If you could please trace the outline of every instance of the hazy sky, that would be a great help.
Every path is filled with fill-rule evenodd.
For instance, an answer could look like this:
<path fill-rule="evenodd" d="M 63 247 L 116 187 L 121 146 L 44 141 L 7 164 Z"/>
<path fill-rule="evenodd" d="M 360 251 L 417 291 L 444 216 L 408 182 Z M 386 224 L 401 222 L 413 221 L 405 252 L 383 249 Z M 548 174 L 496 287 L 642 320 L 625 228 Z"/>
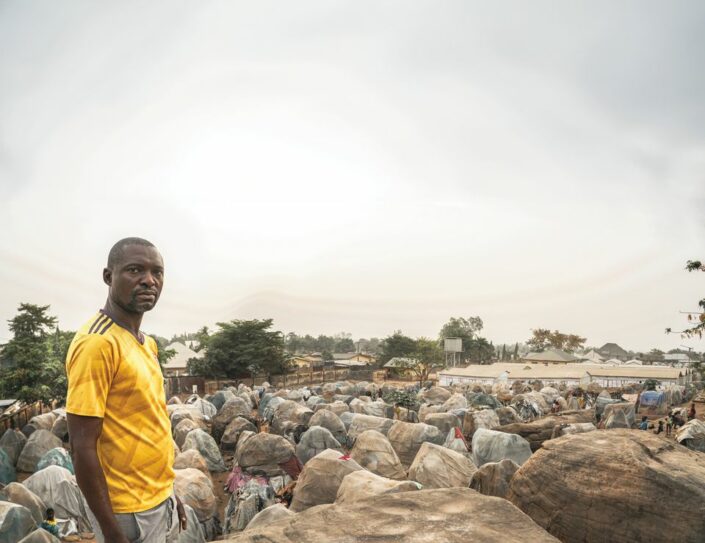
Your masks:
<path fill-rule="evenodd" d="M 449 316 L 482 316 L 485 335 L 496 343 L 527 340 L 533 327 L 548 327 L 585 335 L 592 346 L 612 341 L 635 350 L 688 344 L 701 351 L 705 344 L 664 335 L 664 328 L 683 323 L 679 310 L 694 310 L 705 289 L 705 275 L 684 272 L 685 260 L 705 255 L 705 2 L 359 2 L 209 2 L 51 2 L 3 0 L 0 11 L 0 342 L 10 337 L 5 324 L 22 301 L 49 305 L 64 329 L 75 329 L 105 302 L 101 273 L 111 244 L 121 237 L 137 235 L 155 242 L 164 256 L 168 275 L 159 306 L 142 322 L 145 330 L 165 336 L 230 319 L 274 317 L 277 329 L 315 334 L 348 331 L 355 337 L 384 337 L 397 328 L 412 336 L 435 336 Z"/>

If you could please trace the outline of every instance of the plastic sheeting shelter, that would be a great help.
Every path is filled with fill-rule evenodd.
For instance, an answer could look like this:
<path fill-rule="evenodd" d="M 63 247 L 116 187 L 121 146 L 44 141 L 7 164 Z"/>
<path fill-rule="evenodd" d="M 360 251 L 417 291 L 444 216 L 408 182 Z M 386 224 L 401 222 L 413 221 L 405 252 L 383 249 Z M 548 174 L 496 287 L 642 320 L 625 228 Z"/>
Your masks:
<path fill-rule="evenodd" d="M 639 414 L 646 415 L 665 415 L 668 411 L 668 405 L 667 396 L 664 391 L 643 391 L 640 396 L 639 401 Z"/>
<path fill-rule="evenodd" d="M 705 422 L 694 418 L 676 431 L 676 439 L 678 442 L 692 450 L 703 452 L 705 452 Z"/>
<path fill-rule="evenodd" d="M 478 467 L 490 462 L 499 462 L 505 459 L 510 459 L 520 466 L 530 458 L 531 454 L 531 448 L 529 442 L 521 436 L 482 428 L 478 428 L 474 434 L 472 440 L 472 458 L 474 463 Z"/>

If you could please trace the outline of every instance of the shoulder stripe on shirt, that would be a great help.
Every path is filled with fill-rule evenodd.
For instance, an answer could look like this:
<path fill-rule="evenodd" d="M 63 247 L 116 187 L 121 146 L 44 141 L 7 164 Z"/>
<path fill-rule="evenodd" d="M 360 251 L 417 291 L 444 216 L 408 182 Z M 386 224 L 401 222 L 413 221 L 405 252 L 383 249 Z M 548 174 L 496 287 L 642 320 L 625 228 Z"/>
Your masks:
<path fill-rule="evenodd" d="M 113 321 L 109 319 L 109 321 L 99 332 L 101 335 L 105 333 L 112 325 L 114 321 Z"/>
<path fill-rule="evenodd" d="M 108 315 L 100 314 L 100 315 L 89 329 L 88 334 L 91 334 L 95 332 L 105 321 L 105 319 L 109 319 L 110 318 L 106 316 Z"/>

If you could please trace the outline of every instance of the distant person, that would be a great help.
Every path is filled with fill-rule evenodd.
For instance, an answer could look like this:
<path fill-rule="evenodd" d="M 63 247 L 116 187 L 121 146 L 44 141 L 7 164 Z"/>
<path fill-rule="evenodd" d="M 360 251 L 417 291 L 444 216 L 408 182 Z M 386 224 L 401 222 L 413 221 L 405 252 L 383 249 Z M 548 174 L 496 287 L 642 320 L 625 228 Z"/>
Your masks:
<path fill-rule="evenodd" d="M 688 419 L 689 421 L 695 419 L 696 417 L 696 411 L 695 404 L 696 403 L 692 402 L 690 408 L 688 412 Z"/>
<path fill-rule="evenodd" d="M 659 420 L 657 429 L 654 433 L 659 434 L 663 432 L 664 430 L 664 424 L 663 420 Z"/>
<path fill-rule="evenodd" d="M 666 436 L 670 436 L 673 427 L 673 423 L 672 416 L 669 414 L 666 418 L 666 422 L 665 426 L 666 430 Z"/>
<path fill-rule="evenodd" d="M 66 363 L 68 386 L 66 409 L 73 461 L 77 482 L 90 508 L 89 515 L 98 543 L 171 543 L 177 541 L 179 528 L 186 529 L 186 517 L 182 505 L 173 492 L 174 472 L 172 467 L 174 458 L 170 421 L 166 407 L 163 377 L 158 361 L 156 341 L 140 331 L 143 314 L 153 308 L 159 299 L 164 279 L 164 267 L 161 255 L 153 244 L 141 238 L 127 238 L 117 242 L 111 249 L 102 276 L 108 288 L 108 296 L 104 308 L 91 317 L 77 332 L 69 348 Z"/>
<path fill-rule="evenodd" d="M 55 517 L 55 513 L 53 508 L 48 508 L 46 511 L 46 519 L 41 523 L 40 527 L 50 533 L 54 536 L 58 538 L 59 536 L 59 531 Z"/>
<path fill-rule="evenodd" d="M 648 420 L 646 416 L 643 416 L 640 424 L 639 427 L 640 430 L 648 430 Z"/>

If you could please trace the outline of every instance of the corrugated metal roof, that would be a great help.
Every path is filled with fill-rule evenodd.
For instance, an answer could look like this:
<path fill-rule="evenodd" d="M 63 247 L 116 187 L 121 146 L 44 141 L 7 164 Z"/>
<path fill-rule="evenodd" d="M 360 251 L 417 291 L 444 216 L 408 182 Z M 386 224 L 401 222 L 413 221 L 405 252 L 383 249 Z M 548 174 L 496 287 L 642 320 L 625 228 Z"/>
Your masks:
<path fill-rule="evenodd" d="M 497 378 L 506 371 L 511 379 L 548 379 L 560 381 L 566 379 L 581 379 L 587 372 L 593 377 L 602 377 L 633 378 L 637 380 L 650 379 L 676 379 L 683 375 L 683 370 L 677 368 L 640 366 L 616 367 L 606 367 L 602 365 L 592 365 L 581 363 L 559 364 L 551 364 L 547 365 L 539 364 L 496 363 L 489 365 L 473 365 L 463 368 L 448 368 L 438 373 L 449 376 L 468 377 L 482 379 Z"/>
<path fill-rule="evenodd" d="M 560 363 L 573 362 L 578 360 L 578 358 L 568 353 L 558 349 L 548 349 L 542 352 L 530 353 L 522 358 L 525 360 L 535 362 L 543 362 Z"/>

